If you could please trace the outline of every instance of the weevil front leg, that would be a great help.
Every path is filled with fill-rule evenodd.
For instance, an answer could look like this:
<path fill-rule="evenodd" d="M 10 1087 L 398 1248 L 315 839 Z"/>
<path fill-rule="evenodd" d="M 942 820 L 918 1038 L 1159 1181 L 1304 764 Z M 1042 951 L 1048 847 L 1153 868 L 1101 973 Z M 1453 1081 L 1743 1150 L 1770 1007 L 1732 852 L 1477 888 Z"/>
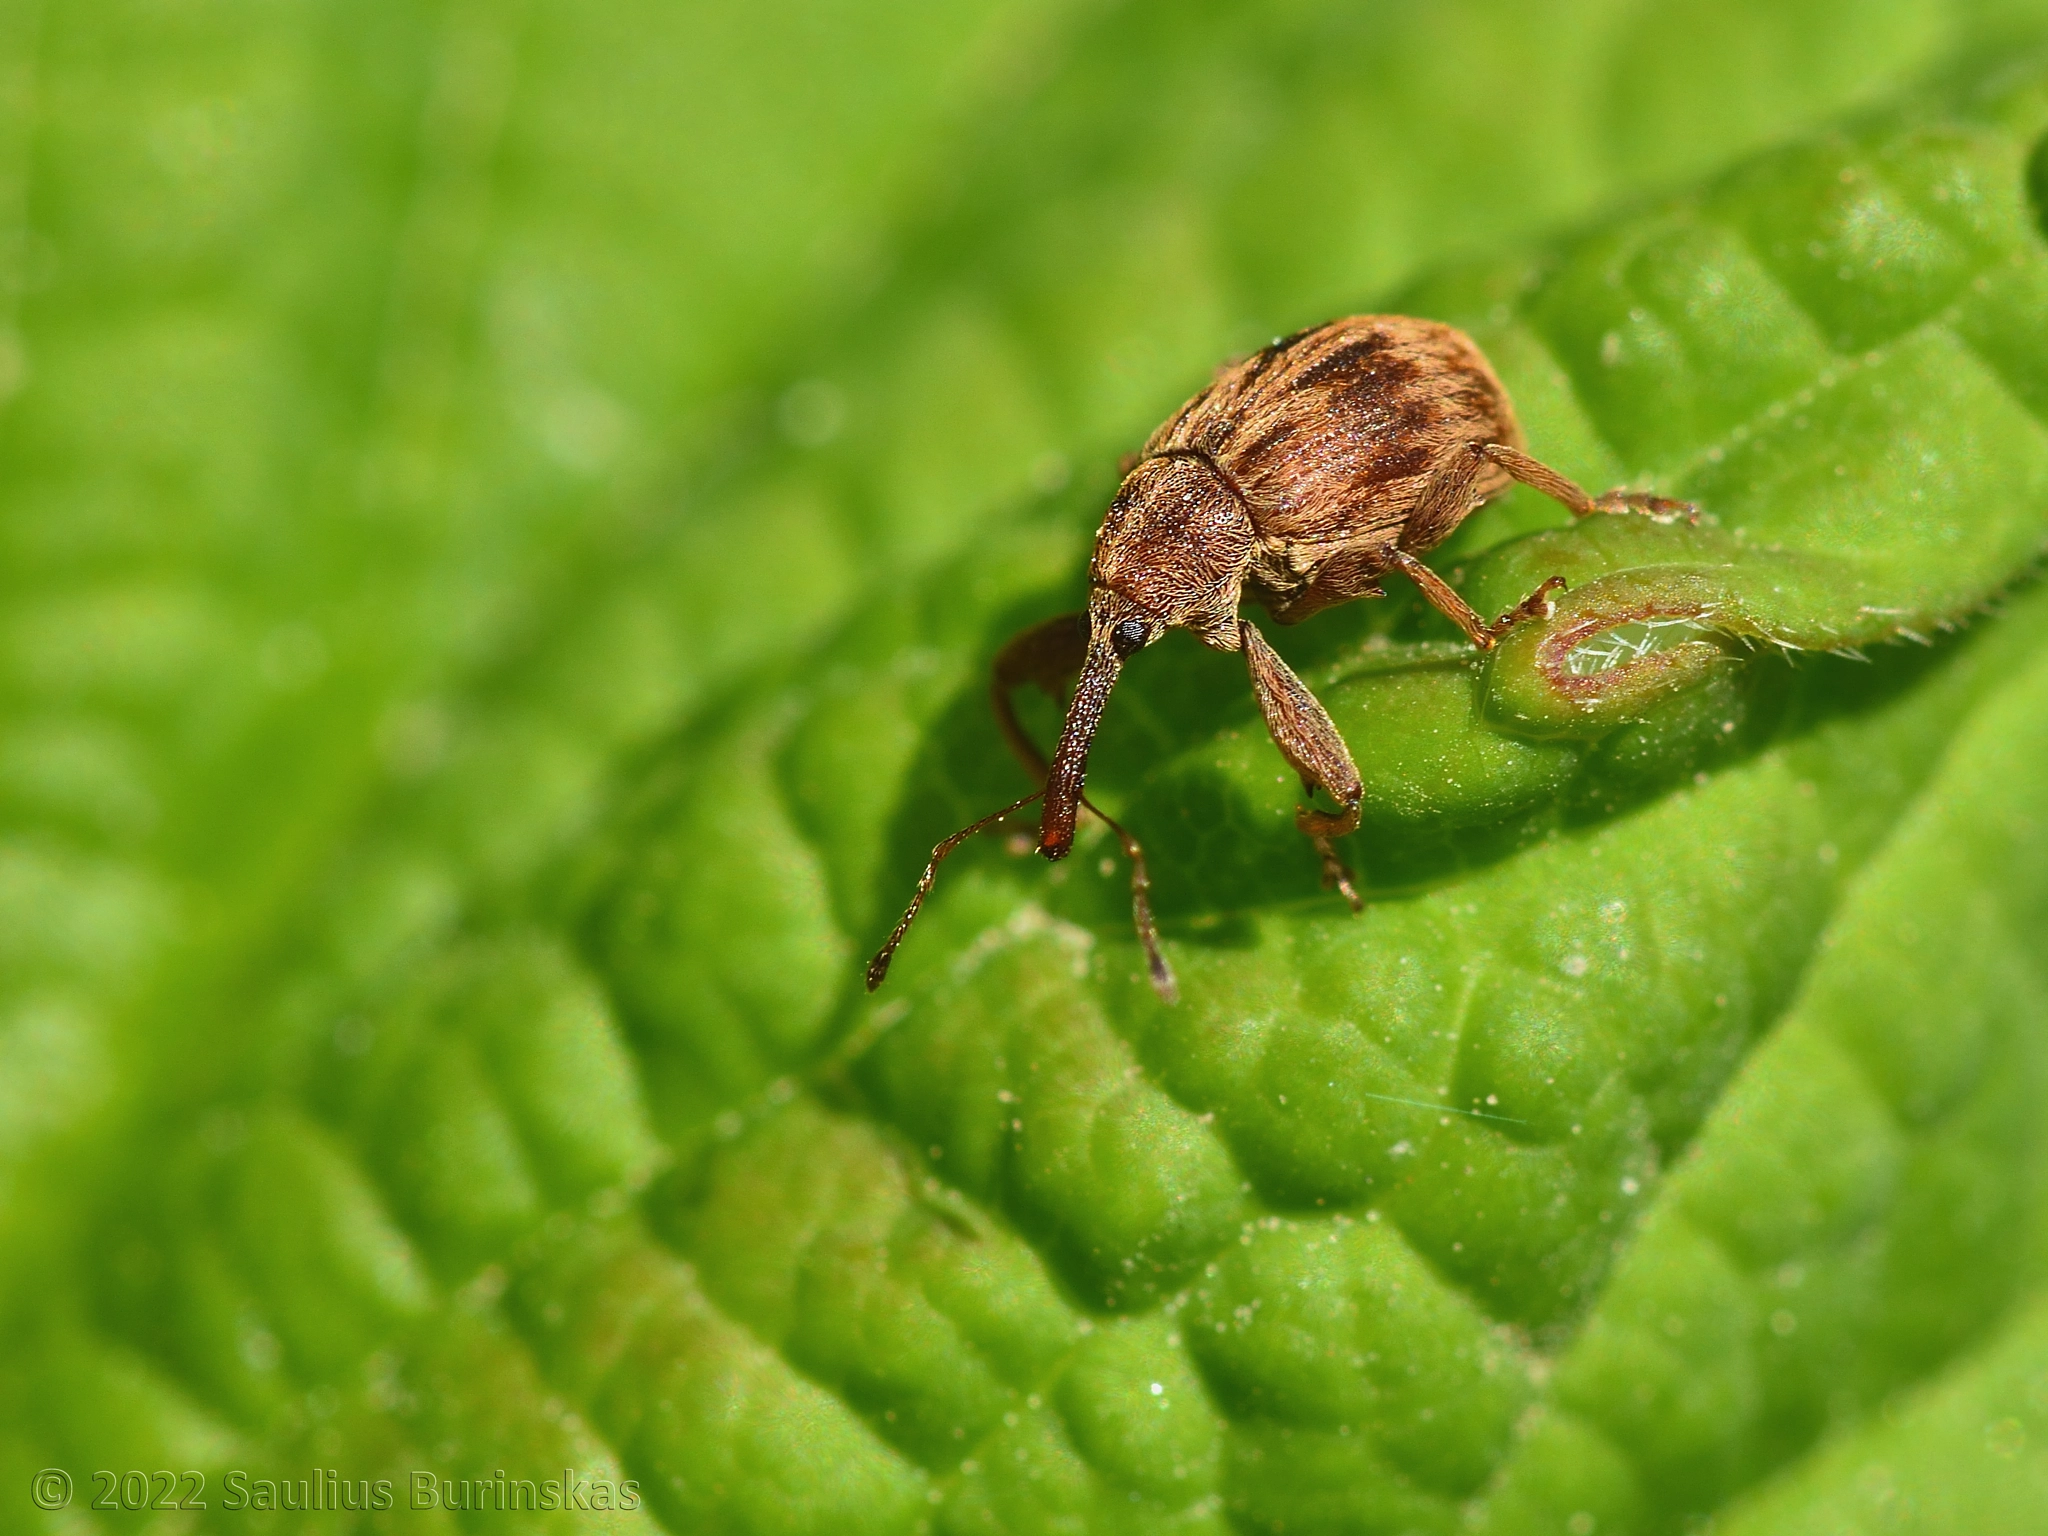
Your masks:
<path fill-rule="evenodd" d="M 1355 830 L 1359 824 L 1363 786 L 1347 745 L 1326 710 L 1252 624 L 1240 619 L 1239 632 L 1255 694 L 1273 741 L 1299 776 L 1306 795 L 1320 788 L 1343 808 L 1334 815 L 1306 806 L 1297 807 L 1296 825 L 1311 840 L 1321 860 L 1324 887 L 1339 890 L 1355 912 L 1364 906 L 1347 865 L 1335 849 L 1334 840 Z"/>

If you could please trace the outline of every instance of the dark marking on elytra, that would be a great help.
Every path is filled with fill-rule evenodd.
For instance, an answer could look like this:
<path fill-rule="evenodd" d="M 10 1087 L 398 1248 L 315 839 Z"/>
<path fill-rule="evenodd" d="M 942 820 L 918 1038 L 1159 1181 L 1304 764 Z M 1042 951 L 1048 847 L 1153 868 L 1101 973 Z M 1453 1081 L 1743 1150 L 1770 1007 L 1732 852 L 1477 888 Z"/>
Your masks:
<path fill-rule="evenodd" d="M 1383 339 L 1377 337 L 1350 343 L 1322 356 L 1295 381 L 1296 388 L 1308 391 L 1339 380 L 1348 390 L 1369 391 L 1402 387 L 1413 381 L 1418 371 L 1412 363 L 1391 351 Z"/>

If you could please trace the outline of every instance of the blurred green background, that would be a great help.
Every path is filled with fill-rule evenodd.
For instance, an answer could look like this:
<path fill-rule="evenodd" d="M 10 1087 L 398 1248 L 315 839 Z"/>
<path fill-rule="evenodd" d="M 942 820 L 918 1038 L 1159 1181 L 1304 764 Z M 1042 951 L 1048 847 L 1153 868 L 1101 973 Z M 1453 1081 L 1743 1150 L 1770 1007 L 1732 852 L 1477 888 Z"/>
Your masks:
<path fill-rule="evenodd" d="M 1854 1135 L 1767 1078 L 1746 1111 L 1721 1097 L 1845 899 L 1834 886 L 1781 932 L 1723 934 L 1755 1009 L 1675 1111 L 1598 1099 L 1637 1210 L 1598 1234 L 1590 1285 L 1625 1263 L 1652 1196 L 1712 1113 L 1798 1129 L 1759 1147 L 1728 1131 L 1733 1186 L 1852 1257 L 1879 1244 L 1890 1197 L 1978 1211 L 1970 1243 L 1920 1235 L 1926 1320 L 1843 1329 L 1784 1386 L 1740 1338 L 1790 1338 L 1789 1312 L 1683 1253 L 1637 1321 L 1673 1358 L 1583 1360 L 1590 1296 L 1555 1315 L 1497 1307 L 1409 1212 L 1398 1252 L 1368 1189 L 1339 1199 L 1287 1161 L 1314 1124 L 1214 1136 L 1073 1093 L 1078 1152 L 1013 1198 L 907 1105 L 970 1079 L 994 1116 L 1008 1028 L 1048 1042 L 1093 1008 L 1071 1081 L 1138 1082 L 1204 1128 L 1219 1111 L 1173 1067 L 1185 1033 L 1307 1009 L 1273 975 L 1331 972 L 1322 926 L 1189 958 L 1190 1007 L 1161 1023 L 1107 979 L 1126 949 L 1114 892 L 1072 910 L 1108 953 L 1082 1002 L 1031 993 L 1038 972 L 949 994 L 944 956 L 1016 927 L 1044 871 L 969 875 L 899 985 L 954 1033 L 875 1045 L 904 1015 L 861 1010 L 856 969 L 932 836 L 1013 792 L 971 683 L 1004 628 L 1067 604 L 1117 461 L 1221 359 L 1290 329 L 1604 230 L 1775 145 L 1961 90 L 2034 57 L 2048 14 L 2035 0 L 1446 0 L 1418 5 L 1131 3 L 386 4 L 379 0 L 8 0 L 0 12 L 0 1530 L 353 1527 L 367 1516 L 222 1510 L 222 1471 L 337 1467 L 345 1479 L 606 1468 L 648 1490 L 632 1517 L 394 1511 L 376 1526 L 654 1524 L 670 1530 L 2048 1530 L 2048 1344 L 2032 1091 L 2043 1081 L 2037 892 L 1963 929 L 1912 973 L 1933 1035 L 1988 1039 L 1969 1070 L 2003 1085 L 1983 1136 L 1800 1186 Z M 2034 850 L 2032 713 L 1970 714 L 2034 653 L 2016 623 L 1922 663 L 1880 659 L 1870 697 L 1938 698 L 1838 750 L 1891 768 L 1842 873 L 1909 822 L 1923 861 L 1962 845 Z M 1111 1277 L 1119 1190 L 1181 1167 L 1199 1205 L 1214 1163 L 1214 1229 L 1256 1257 L 1195 1298 L 1208 1249 L 1190 1237 L 1153 1286 Z M 205 1469 L 208 1513 L 88 1510 L 94 1469 Z M 1324 1308 L 1238 1358 L 1190 1352 L 1181 1320 L 1277 1308 L 1292 1289 Z M 1348 1270 L 1296 1279 L 1276 1247 L 1328 1197 Z M 1928 878 L 1957 922 L 2037 876 L 1971 868 Z M 1660 473 L 1686 455 L 1564 443 L 1580 475 Z M 1148 724 L 1172 746 L 1222 727 L 1164 687 Z M 1980 330 L 2024 338 L 2044 289 L 2027 274 Z M 1996 814 L 1922 793 L 1950 770 L 1997 786 Z M 1491 865 L 1482 816 L 1437 850 L 1423 866 Z M 1305 861 L 1251 903 L 1319 912 Z M 68 1510 L 37 1509 L 31 1477 L 57 1466 L 77 1484 Z M 876 709 L 876 677 L 928 700 Z M 1519 500 L 1491 536 L 1544 522 Z"/>

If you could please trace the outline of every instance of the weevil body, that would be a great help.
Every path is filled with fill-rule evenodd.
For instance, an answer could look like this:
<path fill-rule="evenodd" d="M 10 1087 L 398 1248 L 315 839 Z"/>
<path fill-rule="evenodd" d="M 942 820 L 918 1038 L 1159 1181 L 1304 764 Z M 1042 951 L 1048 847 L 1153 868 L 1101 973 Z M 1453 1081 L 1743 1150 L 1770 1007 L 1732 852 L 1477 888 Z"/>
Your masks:
<path fill-rule="evenodd" d="M 1299 332 L 1229 366 L 1152 435 L 1114 497 L 1093 545 L 1087 610 L 1038 624 L 1009 642 L 996 660 L 992 701 L 1006 740 L 1044 788 L 940 843 L 905 916 L 867 969 L 870 990 L 880 983 L 944 856 L 967 836 L 1042 797 L 1038 852 L 1056 860 L 1071 850 L 1092 740 L 1123 663 L 1171 629 L 1187 629 L 1212 649 L 1242 651 L 1268 731 L 1310 795 L 1322 789 L 1339 809 L 1298 808 L 1296 821 L 1321 856 L 1324 883 L 1362 905 L 1333 841 L 1358 827 L 1362 785 L 1345 741 L 1319 702 L 1240 611 L 1247 599 L 1284 626 L 1351 599 L 1385 595 L 1379 580 L 1390 571 L 1407 577 L 1482 650 L 1518 621 L 1548 612 L 1548 594 L 1564 584 L 1553 576 L 1516 607 L 1488 623 L 1421 560 L 1478 507 L 1520 480 L 1578 514 L 1639 511 L 1662 519 L 1692 513 L 1687 504 L 1618 489 L 1595 498 L 1526 452 L 1507 394 L 1476 344 L 1449 325 L 1401 316 L 1357 316 Z M 1017 721 L 1011 695 L 1028 682 L 1058 697 L 1072 680 L 1062 732 L 1049 763 Z M 1110 822 L 1133 861 L 1134 910 L 1156 987 L 1170 999 L 1174 988 L 1151 925 L 1142 855 L 1128 833 Z"/>

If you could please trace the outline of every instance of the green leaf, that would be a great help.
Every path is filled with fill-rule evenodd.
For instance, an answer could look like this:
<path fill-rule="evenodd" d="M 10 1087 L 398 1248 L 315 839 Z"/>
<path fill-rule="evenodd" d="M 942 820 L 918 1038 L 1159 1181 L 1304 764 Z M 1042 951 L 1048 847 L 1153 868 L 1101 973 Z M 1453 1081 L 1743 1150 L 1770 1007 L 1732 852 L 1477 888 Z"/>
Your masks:
<path fill-rule="evenodd" d="M 626 1526 L 738 1532 L 1276 1529 L 1337 1531 L 2029 1530 L 2041 1498 L 2042 996 L 2048 699 L 2035 564 L 2048 536 L 2048 256 L 2042 228 L 2048 66 L 2007 40 L 2044 23 L 2031 6 L 1789 3 L 1203 7 L 361 8 L 16 6 L 0 27 L 0 692 L 0 1478 L 65 1467 L 87 1502 L 94 1468 L 203 1467 L 215 1526 L 303 1520 L 224 1506 L 227 1470 L 495 1499 L 550 1479 L 636 1493 Z M 1176 642 L 1132 665 L 1095 754 L 1090 790 L 1143 837 L 1181 1005 L 1146 985 L 1116 844 L 1097 829 L 1052 869 L 983 838 L 955 858 L 880 995 L 858 981 L 937 837 L 1022 791 L 986 713 L 986 662 L 1011 630 L 1072 605 L 1116 459 L 1223 357 L 1281 329 L 1366 306 L 1446 317 L 1479 338 L 1511 387 L 1534 450 L 1578 479 L 1692 498 L 1699 525 L 1567 516 L 1523 490 L 1474 517 L 1433 560 L 1488 612 L 1563 574 L 1556 610 L 1482 660 L 1408 594 L 1267 632 L 1333 711 L 1366 779 L 1359 917 L 1325 892 L 1237 660 Z M 575 1509 L 488 1518 L 581 1530 Z M 16 1493 L 0 1528 L 51 1529 Z"/>

